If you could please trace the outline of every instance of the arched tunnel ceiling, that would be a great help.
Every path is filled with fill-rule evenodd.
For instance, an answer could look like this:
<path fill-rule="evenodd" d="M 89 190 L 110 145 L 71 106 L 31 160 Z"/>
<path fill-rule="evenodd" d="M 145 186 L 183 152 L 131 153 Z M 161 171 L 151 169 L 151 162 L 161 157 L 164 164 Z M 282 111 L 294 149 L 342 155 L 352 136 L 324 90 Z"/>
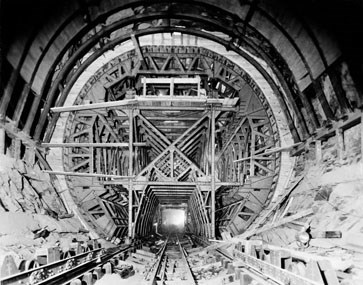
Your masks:
<path fill-rule="evenodd" d="M 1 49 L 7 57 L 4 66 L 11 75 L 3 80 L 6 84 L 1 101 L 0 115 L 3 121 L 10 121 L 12 127 L 41 143 L 108 143 L 133 145 L 134 153 L 130 160 L 124 159 L 129 153 L 123 149 L 94 149 L 90 146 L 65 148 L 63 152 L 52 149 L 47 158 L 54 170 L 106 175 L 96 181 L 80 176 L 61 178 L 62 187 L 74 189 L 64 194 L 65 198 L 94 224 L 101 207 L 114 207 L 120 216 L 133 215 L 132 232 L 145 231 L 145 227 L 137 223 L 138 217 L 148 213 L 140 209 L 144 202 L 153 212 L 157 203 L 190 202 L 190 209 L 204 205 L 205 211 L 200 222 L 208 224 L 213 219 L 221 229 L 226 225 L 223 221 L 223 210 L 215 217 L 214 205 L 223 209 L 242 200 L 249 200 L 250 204 L 239 205 L 245 214 L 234 217 L 241 220 L 237 232 L 242 230 L 272 197 L 273 191 L 282 188 L 292 163 L 287 154 L 273 153 L 262 158 L 257 156 L 262 152 L 277 147 L 285 147 L 305 140 L 330 121 L 338 119 L 361 104 L 360 85 L 349 84 L 360 75 L 357 64 L 348 70 L 346 62 L 351 63 L 353 58 L 342 54 L 349 42 L 341 31 L 329 30 L 329 23 L 335 21 L 334 17 L 324 16 L 326 24 L 315 10 L 311 14 L 308 8 L 313 7 L 322 13 L 324 6 L 310 1 L 297 3 L 294 7 L 285 1 L 270 0 L 262 1 L 137 1 L 85 0 L 51 4 L 46 1 L 35 1 L 26 13 L 22 9 L 13 19 L 9 16 L 16 13 L 15 5 L 6 3 L 5 7 L 11 11 L 3 26 L 13 25 L 13 34 L 4 33 Z M 137 99 L 135 107 L 126 92 L 134 88 L 137 95 L 143 94 L 141 77 L 194 77 L 198 75 L 207 93 L 202 103 L 193 99 L 175 105 L 182 110 L 183 119 L 176 119 L 176 110 L 167 110 L 168 102 L 147 102 Z M 124 101 L 123 107 L 71 112 L 69 117 L 59 109 L 66 105 Z M 204 187 L 207 180 L 217 192 L 213 199 Z M 214 142 L 217 163 L 212 163 L 208 151 Z M 131 199 L 135 201 L 127 211 L 114 203 L 122 204 Z M 249 158 L 250 163 L 241 163 L 233 170 L 234 161 Z M 127 131 L 130 126 L 137 132 L 131 141 Z M 160 190 L 167 180 L 174 191 Z M 126 227 L 124 222 L 114 221 L 122 230 Z M 217 134 L 214 141 L 209 134 L 215 128 Z M 213 231 L 200 234 L 214 237 Z M 135 175 L 137 179 L 130 185 L 130 177 Z M 170 199 L 170 195 L 181 195 L 174 200 Z M 115 179 L 124 180 L 117 183 L 109 183 Z M 358 57 L 353 47 L 351 56 Z M 262 178 L 267 184 L 257 184 Z M 43 17 L 33 18 L 35 12 Z M 335 2 L 328 6 L 335 10 Z M 348 27 L 355 22 L 343 23 Z M 142 157 L 136 164 L 136 156 Z"/>
<path fill-rule="evenodd" d="M 339 50 L 327 33 L 315 32 L 307 25 L 278 1 L 244 2 L 223 2 L 193 1 L 187 4 L 176 1 L 171 3 L 150 2 L 146 5 L 137 1 L 121 2 L 102 1 L 96 4 L 92 2 L 82 5 L 76 2 L 58 8 L 64 13 L 58 13 L 45 25 L 41 25 L 39 34 L 28 41 L 28 46 L 24 46 L 25 42 L 20 36 L 9 49 L 8 58 L 13 67 L 18 65 L 23 48 L 27 49 L 21 65 L 21 74 L 31 85 L 36 94 L 41 94 L 32 103 L 32 112 L 38 112 L 45 101 L 43 115 L 37 114 L 37 120 L 25 122 L 27 130 L 33 131 L 36 138 L 40 138 L 45 130 L 46 114 L 54 103 L 61 106 L 65 98 L 60 96 L 59 88 L 67 88 L 72 84 L 66 84 L 70 72 L 75 71 L 81 60 L 89 56 L 91 61 L 116 44 L 129 38 L 131 33 L 137 36 L 166 31 L 178 31 L 202 37 L 207 37 L 224 45 L 253 61 L 253 56 L 263 59 L 279 79 L 288 98 L 290 117 L 300 121 L 296 135 L 297 139 L 303 139 L 323 122 L 311 114 L 311 108 L 305 98 L 301 93 L 333 62 L 340 56 Z M 333 111 L 323 102 L 322 103 L 329 116 L 334 116 Z M 257 62 L 256 65 L 263 71 L 263 66 Z"/>

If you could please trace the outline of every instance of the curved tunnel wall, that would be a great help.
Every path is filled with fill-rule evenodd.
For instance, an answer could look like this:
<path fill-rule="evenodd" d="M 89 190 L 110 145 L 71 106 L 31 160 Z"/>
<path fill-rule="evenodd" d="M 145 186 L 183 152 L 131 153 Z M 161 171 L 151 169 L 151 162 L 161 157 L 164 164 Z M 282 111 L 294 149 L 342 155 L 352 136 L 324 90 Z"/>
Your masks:
<path fill-rule="evenodd" d="M 302 11 L 302 15 L 278 1 L 247 2 L 243 4 L 235 0 L 227 4 L 219 1 L 191 1 L 187 4 L 196 7 L 195 13 L 186 10 L 186 6 L 175 0 L 171 6 L 164 3 L 149 2 L 147 6 L 141 1 L 129 1 L 121 4 L 114 1 L 103 1 L 96 5 L 92 3 L 83 7 L 74 2 L 53 10 L 57 13 L 47 13 L 49 6 L 43 6 L 44 15 L 35 26 L 28 24 L 26 16 L 23 22 L 25 26 L 17 26 L 23 33 L 17 32 L 6 43 L 6 58 L 5 63 L 9 76 L 3 74 L 4 91 L 1 98 L 1 114 L 4 125 L 9 118 L 12 125 L 8 132 L 25 134 L 22 138 L 25 144 L 29 136 L 41 141 L 51 139 L 55 120 L 53 115 L 49 113 L 49 107 L 63 105 L 60 95 L 71 86 L 67 84 L 70 79 L 74 78 L 78 68 L 93 54 L 100 54 L 109 47 L 113 47 L 112 41 L 120 36 L 126 41 L 134 31 L 142 43 L 141 35 L 154 34 L 154 37 L 168 31 L 182 32 L 186 30 L 196 37 L 189 37 L 188 41 L 204 43 L 203 37 L 214 40 L 236 53 L 229 58 L 248 68 L 256 81 L 262 76 L 259 86 L 267 94 L 279 94 L 279 101 L 269 102 L 276 116 L 280 106 L 286 119 L 289 130 L 277 119 L 284 136 L 290 132 L 295 142 L 303 141 L 314 135 L 320 129 L 356 110 L 361 105 L 361 96 L 356 74 L 350 72 L 349 55 L 341 53 L 337 43 L 323 28 Z M 286 155 L 287 168 L 292 166 Z M 163 39 L 163 45 L 174 39 Z M 119 25 L 118 30 L 113 31 L 111 27 Z M 53 93 L 55 97 L 51 99 L 47 96 Z M 293 141 L 287 136 L 288 144 Z M 285 180 L 289 173 L 285 172 Z M 197 24 L 191 25 L 192 20 Z"/>
<path fill-rule="evenodd" d="M 227 28 L 223 30 L 231 35 L 227 40 L 233 46 L 243 46 L 263 59 L 278 72 L 278 76 L 284 81 L 283 86 L 293 98 L 285 101 L 289 109 L 291 118 L 297 130 L 296 138 L 302 139 L 309 135 L 327 119 L 333 118 L 351 107 L 349 101 L 354 105 L 358 100 L 357 95 L 347 98 L 344 94 L 343 86 L 339 82 L 339 70 L 332 66 L 331 76 L 321 76 L 323 71 L 333 64 L 339 65 L 339 50 L 326 32 L 319 30 L 319 26 L 311 28 L 305 23 L 306 19 L 302 16 L 297 18 L 289 9 L 281 9 L 278 1 L 268 4 L 264 2 L 257 6 L 248 4 L 242 5 L 235 3 L 224 4 L 220 3 L 211 4 L 221 9 L 216 15 L 208 14 L 211 7 L 203 8 L 204 1 L 191 3 L 196 5 L 196 11 L 206 9 L 205 14 L 212 17 L 218 26 L 218 14 L 224 10 L 230 13 L 226 20 Z M 30 94 L 28 102 L 33 104 L 31 113 L 38 112 L 35 120 L 31 119 L 27 122 L 23 121 L 27 133 L 34 131 L 37 124 L 36 138 L 40 138 L 41 132 L 48 108 L 47 103 L 43 116 L 39 114 L 38 107 L 44 103 L 50 87 L 49 71 L 61 68 L 60 62 L 61 56 L 64 64 L 71 54 L 75 56 L 81 51 L 83 42 L 95 33 L 102 34 L 102 29 L 107 27 L 122 17 L 132 16 L 143 17 L 142 11 L 153 12 L 159 8 L 163 11 L 165 5 L 151 4 L 149 8 L 142 8 L 142 2 L 135 2 L 138 9 L 131 10 L 133 2 L 125 3 L 125 10 L 111 2 L 103 1 L 99 7 L 91 6 L 86 9 L 75 4 L 59 7 L 59 11 L 63 11 L 52 17 L 49 24 L 42 25 L 43 29 L 33 38 L 27 39 L 21 35 L 9 46 L 7 58 L 14 68 L 18 70 L 26 82 L 31 82 L 24 92 L 25 99 L 28 88 L 33 90 L 35 94 Z M 79 35 L 97 23 L 95 29 L 89 31 L 87 36 L 80 41 Z M 331 84 L 329 79 L 332 75 L 336 82 L 335 92 L 331 91 Z M 153 24 L 149 22 L 139 29 L 151 28 Z M 109 16 L 106 20 L 104 16 L 116 11 L 120 11 L 113 16 Z M 313 93 L 326 95 L 308 98 Z M 100 37 L 92 43 L 99 46 L 99 40 L 104 38 Z M 16 110 L 22 112 L 24 107 L 19 105 Z M 19 116 L 19 112 L 15 112 L 8 117 Z M 335 104 L 337 99 L 341 100 L 343 104 Z M 14 111 L 14 107 L 9 108 L 8 112 Z M 113 32 L 110 39 L 118 34 Z M 169 13 L 175 12 L 171 7 Z M 57 101 L 52 99 L 51 105 Z M 102 25 L 98 21 L 105 21 Z M 192 18 L 198 19 L 194 14 Z M 305 127 L 301 124 L 305 121 Z M 18 61 L 23 58 L 23 62 Z"/>

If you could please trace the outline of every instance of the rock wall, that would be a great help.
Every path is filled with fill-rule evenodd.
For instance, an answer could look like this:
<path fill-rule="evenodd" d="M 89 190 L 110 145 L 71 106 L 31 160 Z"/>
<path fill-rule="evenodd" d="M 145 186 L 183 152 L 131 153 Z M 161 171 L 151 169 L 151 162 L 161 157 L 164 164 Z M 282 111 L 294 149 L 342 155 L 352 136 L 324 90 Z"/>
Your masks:
<path fill-rule="evenodd" d="M 313 214 L 309 216 L 270 230 L 260 234 L 257 238 L 274 245 L 291 248 L 301 251 L 329 257 L 334 268 L 348 277 L 341 284 L 363 284 L 363 166 L 361 150 L 361 125 L 359 124 L 349 129 L 344 131 L 344 149 L 339 149 L 336 135 L 322 142 L 322 154 L 320 158 L 313 143 L 299 158 L 294 170 L 296 175 L 304 177 L 298 186 L 294 189 L 285 203 L 285 208 L 288 203 L 285 217 L 299 213 L 305 210 L 313 209 Z M 310 241 L 301 245 L 296 235 L 304 231 L 308 232 Z"/>
<path fill-rule="evenodd" d="M 49 214 L 55 216 L 62 214 L 64 214 L 65 210 L 62 201 L 59 197 L 56 189 L 48 174 L 42 172 L 37 164 L 33 165 L 29 165 L 23 161 L 15 159 L 5 155 L 0 155 L 0 212 L 21 212 Z"/>
<path fill-rule="evenodd" d="M 56 187 L 48 174 L 42 172 L 37 164 L 31 165 L 21 160 L 17 160 L 9 156 L 4 155 L 0 155 L 0 257 L 11 254 L 18 263 L 23 259 L 28 260 L 36 259 L 37 249 L 58 246 L 63 250 L 67 250 L 71 245 L 72 241 L 76 240 L 82 242 L 88 241 L 89 237 L 87 232 L 82 225 L 79 220 L 66 213 L 66 210 L 61 199 L 58 195 Z M 36 232 L 45 229 L 49 232 L 44 235 L 37 235 Z"/>

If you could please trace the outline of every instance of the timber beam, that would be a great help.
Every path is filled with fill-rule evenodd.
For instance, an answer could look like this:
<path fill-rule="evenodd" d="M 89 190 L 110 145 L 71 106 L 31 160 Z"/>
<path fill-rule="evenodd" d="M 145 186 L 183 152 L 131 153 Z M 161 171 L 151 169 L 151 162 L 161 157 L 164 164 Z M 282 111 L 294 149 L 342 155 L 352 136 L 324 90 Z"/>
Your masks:
<path fill-rule="evenodd" d="M 119 147 L 124 148 L 129 147 L 129 143 L 79 143 L 75 142 L 73 143 L 42 143 L 41 146 L 47 148 L 45 147 L 52 148 L 58 148 L 77 147 Z M 135 142 L 134 141 L 133 146 L 138 147 L 142 147 L 147 146 L 147 143 L 143 142 Z"/>
<path fill-rule="evenodd" d="M 197 184 L 201 185 L 210 186 L 210 182 L 202 182 L 180 181 L 142 181 L 134 180 L 133 184 L 138 185 L 144 185 L 146 184 L 150 186 L 196 186 Z M 112 180 L 102 181 L 100 182 L 104 185 L 126 185 L 128 184 L 128 180 L 118 179 L 115 177 L 116 179 Z M 222 186 L 242 186 L 242 184 L 235 182 L 237 183 L 231 182 L 216 182 L 216 188 L 218 188 Z"/>
<path fill-rule="evenodd" d="M 117 101 L 113 101 L 97 103 L 90 104 L 76 105 L 60 107 L 55 107 L 51 108 L 51 112 L 56 113 L 90 110 L 123 107 L 130 107 L 136 109 L 166 110 L 170 110 L 174 109 L 181 110 L 206 110 L 206 105 L 210 106 L 218 105 L 220 106 L 215 106 L 218 110 L 227 111 L 237 111 L 237 107 L 233 106 L 224 106 L 223 103 L 224 99 L 216 99 L 210 98 L 202 99 L 198 99 L 191 96 L 184 96 L 187 98 L 181 99 L 177 97 L 163 96 L 159 96 L 151 98 L 139 97 L 135 99 L 128 99 Z M 173 106 L 154 106 L 142 105 L 143 102 L 164 102 L 167 101 L 173 102 Z M 178 106 L 178 102 L 184 104 L 185 102 L 196 103 L 201 106 L 193 106 L 193 105 L 186 107 Z"/>

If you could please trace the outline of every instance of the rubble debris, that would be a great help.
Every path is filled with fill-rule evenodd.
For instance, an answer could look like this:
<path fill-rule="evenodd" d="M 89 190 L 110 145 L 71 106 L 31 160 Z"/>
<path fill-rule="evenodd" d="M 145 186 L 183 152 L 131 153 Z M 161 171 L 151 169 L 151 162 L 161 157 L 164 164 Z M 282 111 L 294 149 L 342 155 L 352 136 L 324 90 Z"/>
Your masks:
<path fill-rule="evenodd" d="M 55 230 L 50 231 L 46 228 L 49 226 L 46 226 L 43 228 L 32 231 L 34 235 L 33 239 L 41 238 L 45 238 L 44 239 L 48 237 L 52 231 L 53 231 Z"/>
<path fill-rule="evenodd" d="M 66 214 L 62 214 L 58 215 L 58 218 L 61 219 L 65 219 L 74 217 L 74 214 L 72 213 L 64 213 Z"/>
<path fill-rule="evenodd" d="M 135 273 L 135 271 L 132 265 L 122 264 L 123 265 L 119 265 L 115 267 L 114 266 L 115 273 L 117 273 L 123 279 L 125 279 L 129 277 L 134 275 Z"/>

